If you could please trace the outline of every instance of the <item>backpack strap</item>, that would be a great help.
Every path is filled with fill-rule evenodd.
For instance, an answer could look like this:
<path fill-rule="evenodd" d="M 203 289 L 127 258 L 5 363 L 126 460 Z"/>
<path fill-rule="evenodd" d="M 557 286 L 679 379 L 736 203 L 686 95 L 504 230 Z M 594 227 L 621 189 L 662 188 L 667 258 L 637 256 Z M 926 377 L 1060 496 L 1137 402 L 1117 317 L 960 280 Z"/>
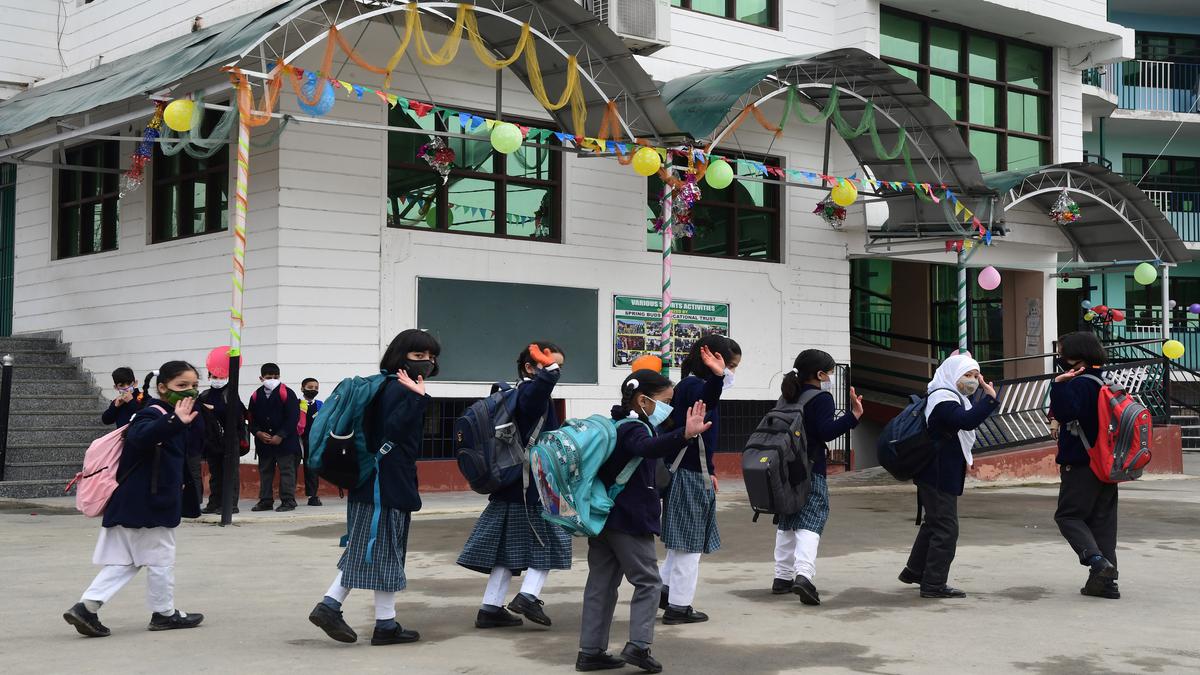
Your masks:
<path fill-rule="evenodd" d="M 1089 449 L 1095 444 L 1087 438 L 1078 420 L 1073 420 L 1063 425 L 1069 433 L 1075 436 L 1084 444 L 1085 448 Z M 1083 379 L 1088 379 L 1097 383 L 1102 388 L 1110 384 L 1102 379 L 1095 375 L 1089 373 L 1078 376 Z"/>
<path fill-rule="evenodd" d="M 373 507 L 368 541 L 364 555 L 364 562 L 372 565 L 372 552 L 377 539 L 382 508 L 381 503 L 381 493 L 379 463 L 380 459 L 388 454 L 394 447 L 390 441 L 385 441 L 377 452 L 375 458 L 375 475 L 373 489 Z"/>
<path fill-rule="evenodd" d="M 635 457 L 630 460 L 626 464 L 616 477 L 614 481 L 614 486 L 624 487 L 630 479 L 644 458 L 640 457 Z M 623 420 L 619 420 L 614 424 L 618 428 L 627 423 L 639 423 L 646 427 L 652 437 L 654 433 L 650 425 L 638 418 L 627 418 Z"/>

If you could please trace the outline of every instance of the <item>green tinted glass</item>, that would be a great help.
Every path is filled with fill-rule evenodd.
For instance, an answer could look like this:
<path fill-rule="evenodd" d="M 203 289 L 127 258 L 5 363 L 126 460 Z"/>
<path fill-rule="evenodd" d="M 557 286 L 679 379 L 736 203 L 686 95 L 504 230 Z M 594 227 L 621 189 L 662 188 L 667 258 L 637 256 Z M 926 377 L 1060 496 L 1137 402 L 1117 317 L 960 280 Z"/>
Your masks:
<path fill-rule="evenodd" d="M 930 29 L 929 66 L 946 70 L 959 71 L 960 65 L 961 37 L 960 31 L 933 25 Z"/>
<path fill-rule="evenodd" d="M 735 19 L 756 25 L 767 27 L 771 26 L 770 5 L 770 0 L 738 0 L 735 4 Z"/>
<path fill-rule="evenodd" d="M 1045 60 L 1043 52 L 1032 48 L 1013 44 L 1008 44 L 1006 48 L 1006 73 L 1007 81 L 1016 85 L 1041 89 L 1046 89 L 1048 84 L 1045 72 Z"/>
<path fill-rule="evenodd" d="M 996 88 L 985 85 L 971 83 L 969 87 L 970 95 L 970 123 L 988 126 L 997 126 L 997 114 L 998 92 Z"/>
<path fill-rule="evenodd" d="M 918 71 L 914 69 L 893 65 L 891 67 L 898 73 L 910 79 L 915 83 L 920 84 Z"/>
<path fill-rule="evenodd" d="M 972 130 L 969 134 L 969 146 L 972 154 L 976 157 L 981 173 L 991 173 L 999 170 L 999 150 L 998 135 L 990 132 Z"/>
<path fill-rule="evenodd" d="M 1009 129 L 1034 134 L 1044 134 L 1043 121 L 1043 106 L 1045 101 L 1043 97 L 1010 91 L 1007 95 L 1007 125 Z"/>
<path fill-rule="evenodd" d="M 962 110 L 961 82 L 958 80 L 931 74 L 929 84 L 929 96 L 935 102 L 953 119 L 957 120 L 961 119 Z"/>
<path fill-rule="evenodd" d="M 999 69 L 999 44 L 995 39 L 973 35 L 969 39 L 969 73 L 973 76 L 991 79 L 998 79 Z"/>
<path fill-rule="evenodd" d="M 439 214 L 439 218 L 445 221 L 447 228 L 452 231 L 478 233 L 496 233 L 496 185 L 493 181 L 472 178 L 466 179 L 451 180 L 448 189 L 448 210 L 446 214 Z"/>
<path fill-rule="evenodd" d="M 725 0 L 692 0 L 691 5 L 691 9 L 705 13 L 717 15 L 722 17 L 726 15 L 726 4 Z"/>
<path fill-rule="evenodd" d="M 1035 140 L 1009 136 L 1007 140 L 1007 170 L 1017 170 L 1038 167 L 1046 163 L 1046 147 L 1044 142 Z"/>
<path fill-rule="evenodd" d="M 775 255 L 772 235 L 772 215 L 764 212 L 740 211 L 738 218 L 738 227 L 737 256 L 744 258 L 775 259 Z"/>
<path fill-rule="evenodd" d="M 921 26 L 918 20 L 886 12 L 881 14 L 880 41 L 880 55 L 916 63 L 920 61 L 921 31 Z"/>

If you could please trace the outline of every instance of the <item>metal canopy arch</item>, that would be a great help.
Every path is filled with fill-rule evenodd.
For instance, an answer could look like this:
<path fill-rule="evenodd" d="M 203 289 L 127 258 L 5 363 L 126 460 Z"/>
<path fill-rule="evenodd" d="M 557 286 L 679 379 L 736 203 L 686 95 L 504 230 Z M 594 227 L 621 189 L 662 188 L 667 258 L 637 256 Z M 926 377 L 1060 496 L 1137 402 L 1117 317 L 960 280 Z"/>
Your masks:
<path fill-rule="evenodd" d="M 988 182 L 1004 193 L 1002 208 L 1006 212 L 1025 202 L 1034 202 L 1048 211 L 1064 190 L 1071 194 L 1084 212 L 1084 217 L 1078 222 L 1059 228 L 1087 262 L 1113 262 L 1148 259 L 1173 264 L 1189 261 L 1193 255 L 1164 214 L 1138 187 L 1121 176 L 1097 164 L 1079 162 L 1058 164 L 1024 172 L 1011 172 L 989 176 Z"/>

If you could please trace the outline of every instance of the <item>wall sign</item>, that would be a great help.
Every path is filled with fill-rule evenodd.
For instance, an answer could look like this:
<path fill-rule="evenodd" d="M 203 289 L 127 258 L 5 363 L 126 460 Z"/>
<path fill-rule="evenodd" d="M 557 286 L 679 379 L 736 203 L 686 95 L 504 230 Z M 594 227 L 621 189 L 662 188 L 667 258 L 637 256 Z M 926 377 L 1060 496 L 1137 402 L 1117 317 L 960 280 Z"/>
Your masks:
<path fill-rule="evenodd" d="M 614 295 L 613 301 L 613 328 L 614 342 L 613 367 L 626 366 L 641 355 L 648 353 L 661 354 L 661 298 Z M 729 336 L 730 304 L 683 300 L 675 300 L 672 305 L 673 321 L 673 346 L 671 367 L 678 367 L 698 339 L 704 335 L 713 334 Z"/>

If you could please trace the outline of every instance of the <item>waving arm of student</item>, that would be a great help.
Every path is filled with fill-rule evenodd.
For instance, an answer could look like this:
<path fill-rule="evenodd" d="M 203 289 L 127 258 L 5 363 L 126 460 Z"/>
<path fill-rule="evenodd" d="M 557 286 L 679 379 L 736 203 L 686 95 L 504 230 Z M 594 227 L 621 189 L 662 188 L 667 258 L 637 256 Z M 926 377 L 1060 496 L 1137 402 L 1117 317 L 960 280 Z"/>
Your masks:
<path fill-rule="evenodd" d="M 531 380 L 520 385 L 517 392 L 516 419 L 518 427 L 524 433 L 532 433 L 533 429 L 541 419 L 547 415 L 554 388 L 558 382 L 561 375 L 558 365 L 553 363 L 549 366 L 539 369 Z"/>
<path fill-rule="evenodd" d="M 999 401 L 991 395 L 986 395 L 979 400 L 975 402 L 970 410 L 966 410 L 964 406 L 954 401 L 946 401 L 938 404 L 930 415 L 929 420 L 929 425 L 943 430 L 954 431 L 964 430 L 968 431 L 978 428 L 999 405 Z"/>
<path fill-rule="evenodd" d="M 380 408 L 387 416 L 383 426 L 383 437 L 393 441 L 412 433 L 413 426 L 419 422 L 431 399 L 425 392 L 423 377 L 413 381 L 404 370 L 400 370 L 397 376 L 401 387 L 385 385 L 380 397 Z"/>
<path fill-rule="evenodd" d="M 1086 387 L 1085 380 L 1078 379 L 1078 375 L 1084 372 L 1081 367 L 1059 375 L 1050 386 L 1050 409 L 1052 417 L 1061 424 L 1076 421 L 1080 418 L 1080 406 L 1086 404 L 1095 407 L 1094 399 L 1086 394 Z"/>
<path fill-rule="evenodd" d="M 833 396 L 827 392 L 823 392 L 815 397 L 805 408 L 806 417 L 811 415 L 817 423 L 816 430 L 821 441 L 828 443 L 842 436 L 858 425 L 858 418 L 853 414 L 848 412 L 840 417 L 834 418 L 835 402 Z"/>
<path fill-rule="evenodd" d="M 134 416 L 125 435 L 125 443 L 143 450 L 148 450 L 168 440 L 185 429 L 187 425 L 173 412 L 165 412 L 158 406 L 166 404 L 156 404 L 147 407 Z M 192 411 L 193 418 L 196 413 Z"/>

